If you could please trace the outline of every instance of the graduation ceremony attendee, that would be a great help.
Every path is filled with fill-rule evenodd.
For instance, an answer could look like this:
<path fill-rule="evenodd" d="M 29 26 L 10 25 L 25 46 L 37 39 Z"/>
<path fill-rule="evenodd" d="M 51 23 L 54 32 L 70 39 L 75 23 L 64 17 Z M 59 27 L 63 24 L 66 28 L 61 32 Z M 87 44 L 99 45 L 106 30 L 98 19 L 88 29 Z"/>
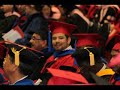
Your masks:
<path fill-rule="evenodd" d="M 21 29 L 24 25 L 24 23 L 27 19 L 27 15 L 25 13 L 25 5 L 15 5 L 15 7 L 16 7 L 18 12 L 20 15 L 20 17 L 16 18 L 16 19 L 12 27 L 13 28 L 18 25 Z"/>
<path fill-rule="evenodd" d="M 51 18 L 52 14 L 53 14 L 51 9 L 51 5 L 41 5 L 41 13 L 42 13 L 44 18 L 49 19 Z"/>
<path fill-rule="evenodd" d="M 112 77 L 111 75 L 110 82 L 111 84 L 116 85 L 120 85 L 120 59 L 119 61 L 120 57 L 120 35 L 118 34 L 114 36 L 116 37 L 115 38 L 114 45 L 111 51 L 111 58 L 109 64 L 108 62 L 108 66 L 114 70 L 115 72 L 115 73 Z"/>
<path fill-rule="evenodd" d="M 13 25 L 17 17 L 21 16 L 20 15 L 20 14 L 16 12 L 18 11 L 13 10 L 16 8 L 15 5 L 2 5 L 1 8 L 3 10 L 5 18 L 0 21 L 0 32 L 2 36 L 3 34 L 8 32 L 8 31 L 12 29 L 12 25 Z M 0 36 L 1 40 L 2 40 L 2 39 Z"/>
<path fill-rule="evenodd" d="M 5 43 L 4 42 L 0 42 L 0 85 L 3 85 L 8 84 L 8 79 L 5 75 L 3 68 L 3 62 L 6 55 L 7 47 L 5 47 Z"/>
<path fill-rule="evenodd" d="M 85 34 L 72 34 L 77 37 L 76 50 L 76 52 L 72 55 L 75 57 L 78 64 L 80 68 L 80 73 L 87 79 L 89 83 L 95 83 L 94 79 L 92 78 L 91 77 L 90 71 L 91 72 L 95 74 L 99 77 L 102 77 L 106 79 L 107 80 L 109 80 L 109 77 L 114 74 L 114 71 L 107 66 L 107 62 L 106 61 L 103 57 L 101 53 L 100 48 L 102 44 L 101 42 L 103 39 L 99 34 L 95 33 L 85 33 L 87 34 L 83 33 Z"/>
<path fill-rule="evenodd" d="M 3 66 L 3 67 L 5 74 L 9 81 L 9 85 L 34 85 L 34 84 L 33 80 L 29 78 L 32 73 L 33 73 L 36 68 L 36 66 L 39 61 L 39 57 L 30 49 L 24 46 L 21 46 L 17 44 L 9 42 L 6 42 L 10 44 L 6 44 L 6 46 L 8 49 L 6 53 L 6 55 L 4 59 Z"/>
<path fill-rule="evenodd" d="M 61 66 L 68 66 L 75 67 L 77 69 L 76 72 L 79 71 L 78 66 L 77 68 L 77 64 L 74 58 L 71 56 L 74 51 L 74 50 L 71 46 L 70 44 L 71 40 L 70 34 L 71 34 L 74 29 L 75 31 L 76 26 L 74 25 L 69 24 L 62 22 L 54 21 L 50 21 L 50 29 L 52 33 L 52 43 L 53 47 L 55 50 L 55 51 L 52 56 L 48 58 L 41 71 L 41 73 L 43 73 L 47 72 L 47 68 L 49 67 L 50 68 L 60 69 Z"/>
<path fill-rule="evenodd" d="M 52 14 L 50 18 L 51 20 L 60 21 L 64 21 L 64 12 L 61 8 L 60 5 L 51 5 L 51 8 Z"/>
<path fill-rule="evenodd" d="M 95 21 L 101 23 L 101 24 L 105 23 L 109 23 L 110 21 L 110 23 L 114 21 L 116 16 L 117 12 L 119 9 L 118 5 L 101 5 L 101 8 L 98 8 L 100 9 L 95 12 L 95 18 L 94 16 Z"/>
<path fill-rule="evenodd" d="M 111 51 L 114 45 L 115 40 L 115 36 L 120 33 L 120 26 L 119 19 L 120 21 L 119 14 L 117 14 L 117 17 L 115 22 L 111 25 L 110 26 L 110 32 L 108 36 L 108 38 L 105 45 L 106 51 L 106 58 L 107 56 L 109 61 L 111 59 L 110 55 L 111 57 Z"/>
<path fill-rule="evenodd" d="M 48 58 L 47 55 L 47 54 L 53 51 L 52 48 L 52 46 L 50 46 L 47 44 L 51 42 L 47 40 L 49 40 L 49 37 L 48 32 L 49 34 L 47 27 L 45 31 L 45 28 L 42 32 L 42 30 L 34 33 L 32 36 L 30 40 L 31 45 L 31 49 L 32 48 L 36 50 L 41 51 L 46 57 L 45 56 L 46 60 Z M 48 55 L 48 56 L 49 56 L 50 55 Z"/>
<path fill-rule="evenodd" d="M 27 46 L 30 46 L 29 43 L 30 45 L 29 41 L 31 38 L 33 33 L 39 31 L 40 30 L 44 30 L 44 28 L 48 27 L 48 25 L 47 20 L 41 15 L 43 14 L 40 14 L 41 7 L 40 9 L 41 6 L 39 5 L 25 5 L 24 7 L 26 15 L 27 15 L 27 19 L 26 22 L 25 22 L 23 27 L 21 28 L 25 35 L 23 39 L 20 39 L 16 40 L 16 43 Z"/>
<path fill-rule="evenodd" d="M 31 46 L 32 49 L 37 50 L 43 53 L 42 54 L 43 57 L 40 61 L 38 65 L 38 68 L 40 72 L 41 70 L 44 65 L 44 64 L 48 58 L 52 55 L 54 50 L 53 50 L 51 46 L 49 46 L 49 43 L 51 43 L 49 40 L 49 34 L 48 36 L 49 31 L 48 33 L 48 28 L 45 29 L 47 30 L 41 31 L 43 30 L 39 30 L 38 32 L 33 33 L 33 34 L 30 40 Z M 32 76 L 32 79 L 38 79 L 39 77 L 39 75 L 41 73 L 37 72 L 38 74 L 34 74 L 34 76 Z M 37 52 L 39 53 L 34 52 L 39 56 L 41 56 L 41 53 Z"/>

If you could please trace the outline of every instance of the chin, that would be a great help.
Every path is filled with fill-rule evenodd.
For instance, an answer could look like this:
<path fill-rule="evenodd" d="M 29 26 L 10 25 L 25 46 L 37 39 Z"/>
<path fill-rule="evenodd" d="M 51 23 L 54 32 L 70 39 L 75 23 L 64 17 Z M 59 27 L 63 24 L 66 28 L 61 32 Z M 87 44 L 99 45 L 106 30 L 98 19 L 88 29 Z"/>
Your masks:
<path fill-rule="evenodd" d="M 57 51 L 61 51 L 61 49 L 57 49 L 59 48 L 55 49 Z"/>

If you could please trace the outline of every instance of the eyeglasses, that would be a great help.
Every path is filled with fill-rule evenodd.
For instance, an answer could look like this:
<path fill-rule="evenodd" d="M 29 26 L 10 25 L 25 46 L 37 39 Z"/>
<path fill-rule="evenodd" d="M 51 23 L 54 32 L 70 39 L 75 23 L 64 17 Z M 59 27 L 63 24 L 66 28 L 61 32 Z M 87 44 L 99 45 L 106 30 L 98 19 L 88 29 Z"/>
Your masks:
<path fill-rule="evenodd" d="M 33 36 L 33 37 L 30 38 L 33 40 L 43 40 L 41 39 L 37 39 L 37 38 Z"/>

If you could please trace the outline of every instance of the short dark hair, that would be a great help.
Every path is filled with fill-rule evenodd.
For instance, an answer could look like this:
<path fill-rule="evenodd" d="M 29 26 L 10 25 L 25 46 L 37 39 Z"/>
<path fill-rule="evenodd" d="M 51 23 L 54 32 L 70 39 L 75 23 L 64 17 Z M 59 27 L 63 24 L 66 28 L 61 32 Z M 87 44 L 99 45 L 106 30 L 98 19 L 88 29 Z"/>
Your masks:
<path fill-rule="evenodd" d="M 22 74 L 30 76 L 33 72 L 35 68 L 35 67 L 37 64 L 39 59 L 36 59 L 36 57 L 34 58 L 32 58 L 31 59 L 32 55 L 31 56 L 26 54 L 29 54 L 27 53 L 31 54 L 31 52 L 33 52 L 26 49 L 22 49 L 24 50 L 20 51 L 19 60 L 20 60 L 19 69 L 20 73 L 22 73 Z M 12 51 L 10 47 L 12 46 L 9 46 L 8 49 L 8 53 L 10 56 L 10 60 L 13 64 L 15 61 L 15 55 Z M 16 48 L 18 52 L 21 48 Z M 34 57 L 35 56 L 33 56 L 33 57 Z M 27 59 L 28 59 L 28 60 L 27 61 Z M 33 59 L 34 59 L 34 60 L 33 61 Z"/>
<path fill-rule="evenodd" d="M 40 31 L 35 33 L 38 34 L 41 38 L 43 40 L 47 40 L 48 38 L 48 32 L 46 31 Z"/>

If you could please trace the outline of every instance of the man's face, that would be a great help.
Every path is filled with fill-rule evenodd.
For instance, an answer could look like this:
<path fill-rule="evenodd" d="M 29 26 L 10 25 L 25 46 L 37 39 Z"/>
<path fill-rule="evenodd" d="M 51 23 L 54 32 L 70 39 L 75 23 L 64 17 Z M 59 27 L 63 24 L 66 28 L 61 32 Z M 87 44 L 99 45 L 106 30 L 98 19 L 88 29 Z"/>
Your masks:
<path fill-rule="evenodd" d="M 64 35 L 66 34 L 59 33 L 55 33 L 57 34 L 53 34 L 52 37 L 52 42 L 53 48 L 57 51 L 61 51 L 65 49 L 69 46 L 71 40 L 69 36 L 68 38 Z"/>
<path fill-rule="evenodd" d="M 37 34 L 33 34 L 33 35 L 30 41 L 31 45 L 31 49 L 32 47 L 33 49 L 41 51 L 43 49 L 44 49 L 47 44 L 47 41 L 46 40 L 42 40 L 40 36 Z"/>
<path fill-rule="evenodd" d="M 14 68 L 13 69 L 14 65 L 10 60 L 10 56 L 8 55 L 6 55 L 5 59 L 4 57 L 3 68 L 6 75 L 7 75 L 11 73 L 12 73 Z"/>
<path fill-rule="evenodd" d="M 56 19 L 60 19 L 61 15 L 61 13 L 59 9 L 55 6 L 52 6 L 51 11 L 52 9 L 53 14 L 51 18 Z"/>
<path fill-rule="evenodd" d="M 12 11 L 13 7 L 13 5 L 2 5 L 1 8 L 5 13 L 10 12 Z"/>
<path fill-rule="evenodd" d="M 44 17 L 46 17 L 46 18 L 50 16 L 51 11 L 49 6 L 45 5 L 42 9 L 42 14 L 43 12 Z"/>
<path fill-rule="evenodd" d="M 35 6 L 34 8 L 35 5 L 25 5 L 24 8 L 25 8 L 25 12 L 27 15 L 31 15 L 35 10 Z"/>
<path fill-rule="evenodd" d="M 22 13 L 25 13 L 25 6 L 27 5 L 16 5 L 17 9 Z"/>

